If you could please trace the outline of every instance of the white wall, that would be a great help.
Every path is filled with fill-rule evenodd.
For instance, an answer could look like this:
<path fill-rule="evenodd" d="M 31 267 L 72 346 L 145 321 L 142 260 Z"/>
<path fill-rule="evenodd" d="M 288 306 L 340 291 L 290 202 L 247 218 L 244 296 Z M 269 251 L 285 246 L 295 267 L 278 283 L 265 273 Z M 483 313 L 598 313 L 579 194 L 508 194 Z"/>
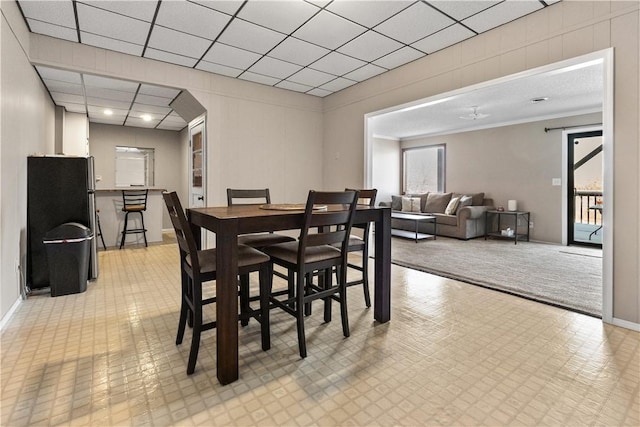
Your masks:
<path fill-rule="evenodd" d="M 636 325 L 640 324 L 640 272 L 637 267 L 640 256 L 640 225 L 636 216 L 640 206 L 640 175 L 638 167 L 640 160 L 640 79 L 640 4 L 636 1 L 563 1 L 507 24 L 326 97 L 324 103 L 324 182 L 326 187 L 333 188 L 362 183 L 364 175 L 364 134 L 363 119 L 366 114 L 556 62 L 613 47 L 614 51 L 614 141 L 610 141 L 615 165 L 613 173 L 614 198 L 613 239 L 613 318 Z M 335 155 L 339 150 L 342 155 L 338 160 Z"/>
<path fill-rule="evenodd" d="M 1 42 L 0 87 L 1 116 L 0 123 L 0 174 L 1 178 L 0 189 L 1 198 L 0 219 L 0 316 L 3 320 L 20 297 L 20 282 L 16 267 L 17 261 L 24 269 L 26 254 L 26 222 L 27 156 L 34 153 L 53 154 L 55 118 L 54 106 L 28 59 L 20 43 L 27 40 L 26 26 L 14 3 L 2 1 L 0 5 L 2 14 L 0 21 Z M 19 41 L 16 35 L 23 38 Z"/>
<path fill-rule="evenodd" d="M 63 154 L 68 155 L 86 156 L 89 154 L 88 139 L 89 124 L 86 114 L 73 113 L 69 112 L 65 112 L 64 116 L 63 139 Z"/>
<path fill-rule="evenodd" d="M 390 201 L 392 195 L 400 194 L 401 188 L 401 154 L 400 141 L 396 140 L 379 138 L 373 138 L 372 159 L 372 187 L 378 189 L 377 198 L 377 203 L 384 201 Z"/>

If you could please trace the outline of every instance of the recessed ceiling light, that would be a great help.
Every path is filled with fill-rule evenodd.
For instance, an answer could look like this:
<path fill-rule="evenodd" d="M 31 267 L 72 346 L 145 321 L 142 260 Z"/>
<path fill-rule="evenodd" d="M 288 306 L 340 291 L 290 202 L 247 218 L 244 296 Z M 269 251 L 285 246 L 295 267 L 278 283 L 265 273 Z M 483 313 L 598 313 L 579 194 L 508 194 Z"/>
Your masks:
<path fill-rule="evenodd" d="M 109 109 L 105 109 L 103 113 L 108 116 L 109 116 L 113 115 L 113 111 Z"/>
<path fill-rule="evenodd" d="M 540 97 L 536 98 L 533 98 L 529 101 L 534 104 L 547 101 L 550 98 L 546 97 Z"/>
<path fill-rule="evenodd" d="M 152 120 L 152 117 L 148 114 L 145 114 L 141 115 L 141 118 L 145 121 L 147 122 Z"/>

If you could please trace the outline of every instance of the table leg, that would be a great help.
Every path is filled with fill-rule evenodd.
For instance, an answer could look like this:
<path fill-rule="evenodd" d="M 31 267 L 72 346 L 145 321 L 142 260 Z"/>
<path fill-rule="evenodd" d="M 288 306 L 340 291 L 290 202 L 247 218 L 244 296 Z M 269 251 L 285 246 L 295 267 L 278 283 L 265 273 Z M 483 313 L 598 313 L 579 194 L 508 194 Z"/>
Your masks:
<path fill-rule="evenodd" d="M 375 280 L 374 303 L 374 319 L 381 323 L 387 323 L 390 319 L 390 296 L 391 292 L 390 288 L 391 264 L 391 209 L 384 209 L 382 213 L 382 218 L 375 222 Z"/>
<path fill-rule="evenodd" d="M 216 306 L 217 338 L 217 377 L 222 385 L 229 384 L 239 378 L 238 337 L 238 317 L 237 278 L 238 270 L 237 221 L 226 221 L 224 227 L 216 232 L 217 263 L 216 296 L 217 300 Z"/>

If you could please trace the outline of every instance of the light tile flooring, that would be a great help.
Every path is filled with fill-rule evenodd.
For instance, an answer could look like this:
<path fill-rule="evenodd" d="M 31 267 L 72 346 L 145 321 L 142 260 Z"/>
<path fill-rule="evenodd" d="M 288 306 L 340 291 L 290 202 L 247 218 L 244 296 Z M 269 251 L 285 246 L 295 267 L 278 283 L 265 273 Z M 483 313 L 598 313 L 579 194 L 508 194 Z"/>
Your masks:
<path fill-rule="evenodd" d="M 181 346 L 174 345 L 179 299 L 178 249 L 172 244 L 100 252 L 101 274 L 85 293 L 53 298 L 46 295 L 33 296 L 23 303 L 1 335 L 1 426 L 40 425 L 338 425 L 342 426 L 441 425 L 576 425 L 639 426 L 640 333 L 602 324 L 598 319 L 408 269 L 393 266 L 392 321 L 386 324 L 375 324 L 371 309 L 365 309 L 360 288 L 349 289 L 350 338 L 343 339 L 337 309 L 332 323 L 323 325 L 320 308 L 307 320 L 308 358 L 299 359 L 294 319 L 280 312 L 273 312 L 272 347 L 267 353 L 260 350 L 259 327 L 255 321 L 240 331 L 240 379 L 231 385 L 220 386 L 215 374 L 215 331 L 205 332 L 195 374 L 186 376 L 189 333 Z"/>

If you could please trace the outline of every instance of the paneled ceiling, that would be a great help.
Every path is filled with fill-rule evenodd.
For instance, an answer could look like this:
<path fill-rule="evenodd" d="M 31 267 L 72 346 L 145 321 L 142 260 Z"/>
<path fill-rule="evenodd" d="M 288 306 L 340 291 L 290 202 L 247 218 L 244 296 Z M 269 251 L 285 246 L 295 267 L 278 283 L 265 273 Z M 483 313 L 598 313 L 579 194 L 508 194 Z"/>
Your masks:
<path fill-rule="evenodd" d="M 49 36 L 276 87 L 323 97 L 546 7 L 560 0 L 453 1 L 449 0 L 420 1 L 410 0 L 261 0 L 189 1 L 185 0 L 139 1 L 22 0 L 18 2 L 30 31 Z M 146 104 L 147 96 L 157 96 L 157 91 L 140 84 L 130 107 L 123 124 L 134 124 L 140 105 L 166 106 Z M 58 85 L 53 91 L 48 82 L 57 80 L 49 72 L 49 77 L 41 76 L 52 93 L 71 95 Z M 91 113 L 96 104 L 91 104 L 87 95 L 86 107 L 92 120 Z M 88 87 L 97 88 L 92 81 L 99 78 L 91 77 Z M 62 96 L 54 97 L 55 103 L 62 102 Z M 124 110 L 126 99 L 117 109 Z M 86 75 L 79 80 L 88 80 Z"/>

